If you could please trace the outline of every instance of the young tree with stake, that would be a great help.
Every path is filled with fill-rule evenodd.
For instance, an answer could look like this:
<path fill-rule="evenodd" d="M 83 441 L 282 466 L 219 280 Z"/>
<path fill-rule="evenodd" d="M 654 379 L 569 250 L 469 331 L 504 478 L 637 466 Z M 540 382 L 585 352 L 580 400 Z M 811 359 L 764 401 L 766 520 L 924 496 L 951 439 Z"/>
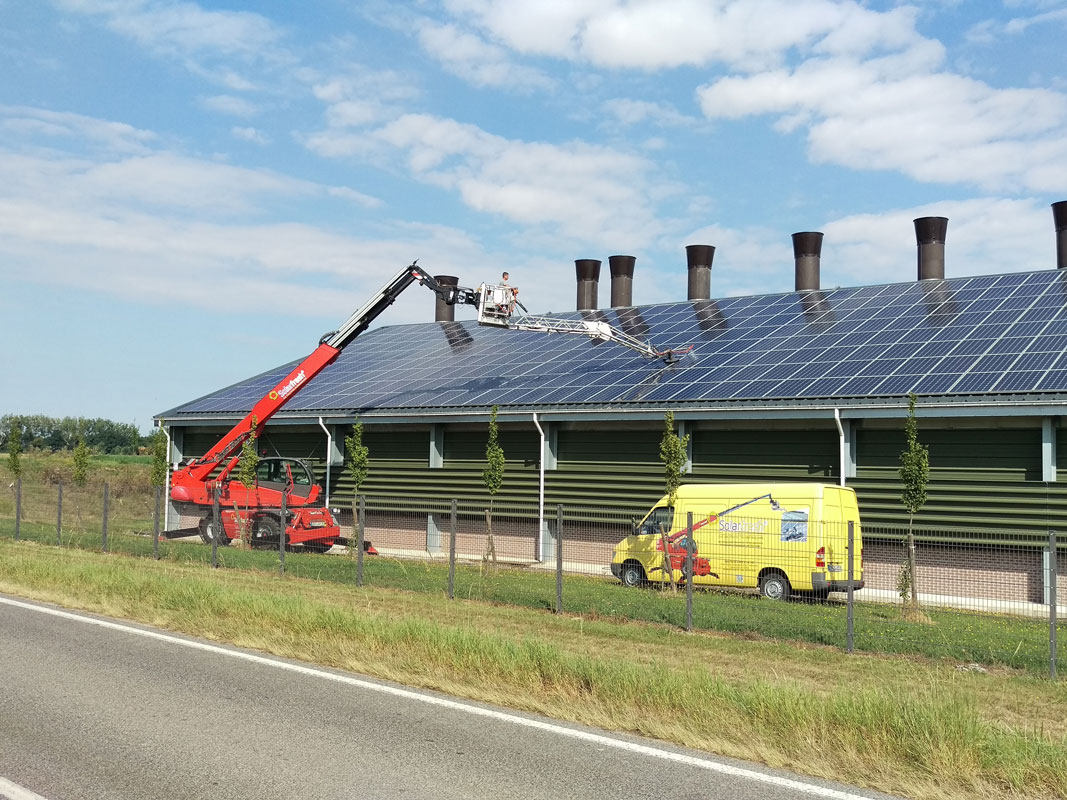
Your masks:
<path fill-rule="evenodd" d="M 492 524 L 493 506 L 495 497 L 502 485 L 506 464 L 506 460 L 503 450 L 498 441 L 497 417 L 498 406 L 494 405 L 491 410 L 489 424 L 489 433 L 486 450 L 486 467 L 483 472 L 483 481 L 490 497 L 489 507 L 485 511 L 487 527 L 487 548 L 483 558 L 483 565 L 496 566 L 496 555 Z"/>
<path fill-rule="evenodd" d="M 687 458 L 687 451 L 690 435 L 681 438 L 675 432 L 675 424 L 673 412 L 669 411 L 665 413 L 665 427 L 660 446 L 660 455 L 664 468 L 665 492 L 668 496 L 668 505 L 673 508 Z M 667 541 L 667 532 L 661 523 L 660 538 L 663 550 L 663 571 L 671 585 L 672 591 L 676 589 Z"/>
<path fill-rule="evenodd" d="M 345 445 L 347 457 L 347 468 L 354 485 L 352 502 L 353 518 L 353 535 L 350 541 L 354 541 L 356 537 L 355 533 L 358 529 L 359 521 L 359 494 L 360 488 L 367 478 L 369 473 L 369 448 L 363 444 L 363 425 L 357 419 L 354 421 L 352 434 L 345 437 Z M 356 554 L 356 548 L 350 545 L 349 550 L 350 554 Z"/>
<path fill-rule="evenodd" d="M 917 397 L 913 392 L 908 396 L 908 410 L 905 426 L 906 445 L 900 456 L 899 474 L 903 485 L 902 502 L 909 514 L 909 521 L 907 537 L 907 555 L 898 574 L 898 590 L 901 596 L 908 604 L 906 613 L 916 617 L 920 616 L 917 585 L 916 554 L 913 525 L 915 515 L 926 502 L 929 477 L 929 449 L 918 442 L 915 410 Z"/>
<path fill-rule="evenodd" d="M 242 443 L 236 473 L 236 477 L 246 490 L 246 505 L 243 515 L 239 510 L 235 501 L 233 505 L 238 534 L 237 540 L 245 547 L 251 548 L 251 535 L 248 502 L 256 485 L 259 460 L 254 433 L 257 425 L 256 415 L 252 415 L 249 434 Z M 285 537 L 286 520 L 280 520 L 280 536 Z"/>

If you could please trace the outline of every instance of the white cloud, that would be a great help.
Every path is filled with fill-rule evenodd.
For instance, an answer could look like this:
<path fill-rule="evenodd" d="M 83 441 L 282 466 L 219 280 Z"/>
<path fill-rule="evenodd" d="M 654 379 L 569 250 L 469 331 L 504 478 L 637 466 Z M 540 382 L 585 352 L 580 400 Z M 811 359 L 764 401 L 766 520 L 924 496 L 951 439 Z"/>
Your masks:
<path fill-rule="evenodd" d="M 259 129 L 252 127 L 238 127 L 236 126 L 231 129 L 231 135 L 236 139 L 260 145 L 265 145 L 269 144 L 271 140 L 269 136 Z"/>
<path fill-rule="evenodd" d="M 200 102 L 206 109 L 229 115 L 241 117 L 249 117 L 258 114 L 260 110 L 258 106 L 246 99 L 229 95 L 218 95 L 205 98 Z"/>
<path fill-rule="evenodd" d="M 102 120 L 70 112 L 60 112 L 32 107 L 0 105 L 0 129 L 7 131 L 12 137 L 22 137 L 43 145 L 43 139 L 58 139 L 71 144 L 82 143 L 101 147 L 110 151 L 131 153 L 146 152 L 146 146 L 156 139 L 156 135 L 152 132 L 136 128 L 124 123 Z"/>
<path fill-rule="evenodd" d="M 426 20 L 421 20 L 416 27 L 419 42 L 425 50 L 438 60 L 450 72 L 478 87 L 493 87 L 520 90 L 551 87 L 553 83 L 549 77 L 539 70 L 515 64 L 509 57 L 506 50 L 452 24 L 439 24 Z"/>
<path fill-rule="evenodd" d="M 745 0 L 731 2 L 700 0 L 574 0 L 518 4 L 504 0 L 452 0 L 445 5 L 456 15 L 483 29 L 491 38 L 521 53 L 585 61 L 601 67 L 658 70 L 686 65 L 700 66 L 718 62 L 745 69 L 764 68 L 780 64 L 789 49 L 814 47 L 832 54 L 865 52 L 901 46 L 918 38 L 914 30 L 915 8 L 903 7 L 884 12 L 873 11 L 856 2 L 836 2 L 832 0 Z"/>
<path fill-rule="evenodd" d="M 197 3 L 180 0 L 51 0 L 60 10 L 98 20 L 112 32 L 133 42 L 158 57 L 176 59 L 193 74 L 234 91 L 246 91 L 265 88 L 275 90 L 295 61 L 283 44 L 285 32 L 265 16 L 252 12 L 205 9 Z M 257 80 L 251 79 L 243 72 L 253 67 L 258 70 Z"/>
<path fill-rule="evenodd" d="M 419 91 L 410 77 L 391 70 L 373 71 L 354 66 L 348 74 L 312 81 L 312 94 L 326 105 L 327 132 L 309 137 L 310 142 L 319 144 L 311 148 L 324 155 L 339 155 L 346 152 L 347 148 L 338 149 L 330 143 L 331 136 L 347 130 L 383 122 L 396 117 L 407 103 L 419 97 Z"/>
<path fill-rule="evenodd" d="M 277 307 L 291 313 L 342 318 L 398 269 L 420 254 L 433 253 L 435 269 L 456 274 L 470 273 L 470 264 L 495 263 L 462 232 L 443 226 L 402 225 L 377 238 L 348 235 L 276 216 L 278 200 L 296 197 L 331 198 L 368 209 L 381 201 L 346 187 L 324 186 L 265 171 L 245 169 L 163 152 L 87 157 L 53 150 L 45 153 L 0 148 L 0 272 L 47 286 L 91 289 L 143 303 L 166 303 L 170 308 L 195 307 L 221 309 L 252 306 Z M 392 320 L 427 319 L 433 304 L 424 297 L 421 306 L 414 299 L 408 312 L 390 313 Z"/>
<path fill-rule="evenodd" d="M 326 192 L 331 196 L 341 198 L 366 208 L 377 208 L 384 205 L 380 199 L 354 190 L 346 187 L 329 187 Z"/>
<path fill-rule="evenodd" d="M 375 138 L 406 153 L 410 171 L 422 180 L 458 193 L 467 206 L 480 212 L 496 214 L 527 226 L 548 226 L 566 236 L 580 241 L 603 243 L 613 247 L 636 248 L 648 242 L 659 226 L 648 200 L 651 194 L 669 192 L 671 188 L 654 182 L 655 165 L 643 158 L 606 147 L 577 142 L 560 145 L 512 140 L 490 134 L 478 127 L 427 115 L 408 114 L 376 131 Z"/>
<path fill-rule="evenodd" d="M 1019 34 L 1024 32 L 1029 28 L 1036 25 L 1053 24 L 1067 24 L 1067 9 L 1059 8 L 1028 17 L 1022 17 L 1014 18 L 1004 25 L 1004 29 L 1008 34 Z"/>
<path fill-rule="evenodd" d="M 924 216 L 943 216 L 949 219 L 945 250 L 945 277 L 1051 269 L 1055 267 L 1055 235 L 1049 205 L 1029 199 L 1014 200 L 994 197 L 983 197 L 961 201 L 948 201 L 878 214 L 853 215 L 825 223 L 823 257 L 823 286 L 909 281 L 916 278 L 917 249 L 913 220 Z"/>
<path fill-rule="evenodd" d="M 685 115 L 669 103 L 647 101 L 624 98 L 614 98 L 604 102 L 602 106 L 607 115 L 612 118 L 612 124 L 633 125 L 649 122 L 664 127 L 687 126 L 705 126 L 705 121 Z"/>
<path fill-rule="evenodd" d="M 208 52 L 258 59 L 265 50 L 274 46 L 282 38 L 279 29 L 266 17 L 252 12 L 206 10 L 196 3 L 171 0 L 52 0 L 60 9 L 103 19 L 107 27 L 147 48 L 169 54 L 191 55 Z"/>
<path fill-rule="evenodd" d="M 1060 134 L 1067 121 L 1067 95 L 1043 89 L 996 89 L 973 79 L 928 69 L 933 53 L 909 53 L 862 62 L 851 59 L 813 59 L 794 69 L 723 78 L 697 90 L 701 105 L 707 117 L 736 119 L 753 114 L 779 114 L 783 131 L 807 125 L 810 154 L 815 161 L 863 169 L 894 169 L 922 182 L 969 183 L 988 189 L 1055 191 L 1067 190 L 1067 143 Z"/>

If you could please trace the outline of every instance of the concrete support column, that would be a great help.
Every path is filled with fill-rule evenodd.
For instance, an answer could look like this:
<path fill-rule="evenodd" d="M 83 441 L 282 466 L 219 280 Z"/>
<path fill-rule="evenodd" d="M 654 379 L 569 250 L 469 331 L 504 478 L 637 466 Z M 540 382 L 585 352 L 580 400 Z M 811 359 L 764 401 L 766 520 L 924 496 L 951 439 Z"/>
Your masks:
<path fill-rule="evenodd" d="M 332 467 L 344 466 L 344 436 L 340 434 L 339 425 L 330 424 L 326 426 L 329 430 L 329 451 L 327 454 L 327 464 Z"/>
<path fill-rule="evenodd" d="M 1055 419 L 1051 417 L 1045 417 L 1042 421 L 1042 480 L 1046 482 L 1053 482 L 1057 481 L 1056 454 L 1057 447 Z"/>
<path fill-rule="evenodd" d="M 432 469 L 438 469 L 443 468 L 444 440 L 444 425 L 435 423 L 431 425 L 429 436 L 429 449 L 428 466 Z"/>
<path fill-rule="evenodd" d="M 843 438 L 843 462 L 840 466 L 842 474 L 846 480 L 856 477 L 857 467 L 857 431 L 858 425 L 852 420 L 842 418 L 841 422 L 844 433 Z"/>
<path fill-rule="evenodd" d="M 555 422 L 543 422 L 541 423 L 545 430 L 545 451 L 543 455 L 545 470 L 555 470 L 558 466 L 558 438 L 559 424 Z"/>
<path fill-rule="evenodd" d="M 170 471 L 173 472 L 174 466 L 184 458 L 184 427 L 179 427 L 166 426 L 168 431 L 170 439 L 170 448 L 169 459 Z M 170 499 L 169 491 L 170 487 L 168 478 L 167 495 L 165 499 L 163 529 L 168 530 L 178 527 L 178 523 L 180 518 L 176 507 Z"/>
<path fill-rule="evenodd" d="M 685 463 L 682 470 L 683 474 L 691 474 L 693 470 L 693 446 L 692 433 L 695 426 L 691 421 L 681 420 L 678 424 L 678 436 L 684 439 L 688 434 L 689 438 L 686 444 L 686 448 Z"/>

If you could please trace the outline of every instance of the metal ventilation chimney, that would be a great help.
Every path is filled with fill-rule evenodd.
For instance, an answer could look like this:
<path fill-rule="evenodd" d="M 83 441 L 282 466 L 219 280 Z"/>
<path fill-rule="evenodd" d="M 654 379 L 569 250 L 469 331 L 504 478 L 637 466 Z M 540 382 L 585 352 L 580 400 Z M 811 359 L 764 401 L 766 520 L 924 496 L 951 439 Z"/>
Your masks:
<path fill-rule="evenodd" d="M 1067 269 L 1067 201 L 1060 201 L 1052 204 L 1056 234 L 1057 246 L 1057 267 L 1061 269 Z"/>
<path fill-rule="evenodd" d="M 437 295 L 435 309 L 435 322 L 452 322 L 455 318 L 455 305 L 446 304 L 440 296 Z M 446 275 L 437 275 L 433 277 L 438 283 L 444 286 L 458 286 L 458 277 Z"/>
<path fill-rule="evenodd" d="M 580 259 L 575 261 L 577 285 L 577 310 L 596 310 L 598 303 L 598 284 L 601 264 L 601 260 L 591 259 Z"/>
<path fill-rule="evenodd" d="M 609 267 L 611 279 L 610 302 L 612 308 L 627 307 L 632 306 L 632 288 L 636 257 L 625 255 L 611 255 L 609 259 Z"/>
<path fill-rule="evenodd" d="M 709 300 L 711 292 L 710 288 L 712 263 L 715 250 L 715 246 L 705 245 L 687 245 L 686 249 L 688 274 L 688 300 Z"/>
<path fill-rule="evenodd" d="M 820 287 L 820 267 L 823 232 L 799 232 L 792 235 L 795 263 L 795 291 L 818 291 Z"/>
<path fill-rule="evenodd" d="M 945 244 L 948 220 L 944 217 L 925 217 L 915 219 L 914 223 L 918 249 L 918 280 L 935 279 L 945 279 Z"/>

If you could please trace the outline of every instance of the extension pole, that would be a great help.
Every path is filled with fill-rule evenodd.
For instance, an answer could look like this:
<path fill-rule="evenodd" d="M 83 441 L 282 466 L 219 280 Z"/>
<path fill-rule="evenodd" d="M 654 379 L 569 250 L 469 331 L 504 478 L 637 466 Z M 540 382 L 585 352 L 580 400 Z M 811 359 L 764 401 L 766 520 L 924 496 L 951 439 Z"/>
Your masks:
<path fill-rule="evenodd" d="M 155 490 L 154 521 L 153 526 L 154 537 L 153 542 L 154 559 L 159 560 L 159 554 L 160 520 L 161 507 L 162 487 L 156 485 Z"/>
<path fill-rule="evenodd" d="M 224 535 L 222 531 L 220 507 L 220 487 L 216 484 L 213 497 L 212 509 L 214 528 L 211 544 L 211 565 L 213 569 L 218 567 L 217 553 L 218 547 L 218 539 L 220 535 Z"/>
<path fill-rule="evenodd" d="M 281 498 L 280 515 L 279 542 L 279 575 L 284 575 L 285 569 L 285 551 L 287 536 L 287 513 L 286 502 L 287 492 L 283 490 Z"/>
<path fill-rule="evenodd" d="M 365 527 L 366 505 L 364 496 L 360 494 L 358 506 L 359 516 L 357 528 L 357 586 L 363 586 L 365 536 Z"/>
<path fill-rule="evenodd" d="M 557 508 L 556 574 L 556 613 L 561 614 L 563 610 L 563 602 L 562 598 L 563 588 L 563 505 L 558 503 Z"/>
<path fill-rule="evenodd" d="M 693 517 L 692 510 L 687 515 L 687 528 L 685 573 L 686 581 L 686 632 L 692 632 L 693 628 L 693 584 L 694 562 Z"/>
<path fill-rule="evenodd" d="M 102 551 L 105 553 L 109 552 L 108 547 L 108 529 L 109 495 L 109 485 L 106 481 L 104 484 L 103 501 L 102 530 Z"/>
<path fill-rule="evenodd" d="M 457 519 L 457 502 L 454 498 L 451 502 L 450 528 L 449 565 L 448 580 L 448 598 L 454 600 L 455 595 L 454 588 L 456 560 L 456 541 Z"/>
<path fill-rule="evenodd" d="M 854 653 L 854 590 L 853 586 L 854 578 L 854 520 L 849 520 L 847 524 L 847 556 L 848 560 L 847 575 L 847 618 L 846 645 L 848 653 Z"/>
<path fill-rule="evenodd" d="M 62 516 L 63 494 L 63 485 L 61 480 L 58 483 L 57 510 L 56 535 L 56 543 L 58 547 L 62 545 L 61 533 L 62 529 Z"/>
<path fill-rule="evenodd" d="M 1048 577 L 1049 595 L 1049 632 L 1050 668 L 1050 678 L 1056 681 L 1057 673 L 1057 627 L 1058 577 L 1057 540 L 1055 531 L 1049 530 L 1049 573 Z"/>

